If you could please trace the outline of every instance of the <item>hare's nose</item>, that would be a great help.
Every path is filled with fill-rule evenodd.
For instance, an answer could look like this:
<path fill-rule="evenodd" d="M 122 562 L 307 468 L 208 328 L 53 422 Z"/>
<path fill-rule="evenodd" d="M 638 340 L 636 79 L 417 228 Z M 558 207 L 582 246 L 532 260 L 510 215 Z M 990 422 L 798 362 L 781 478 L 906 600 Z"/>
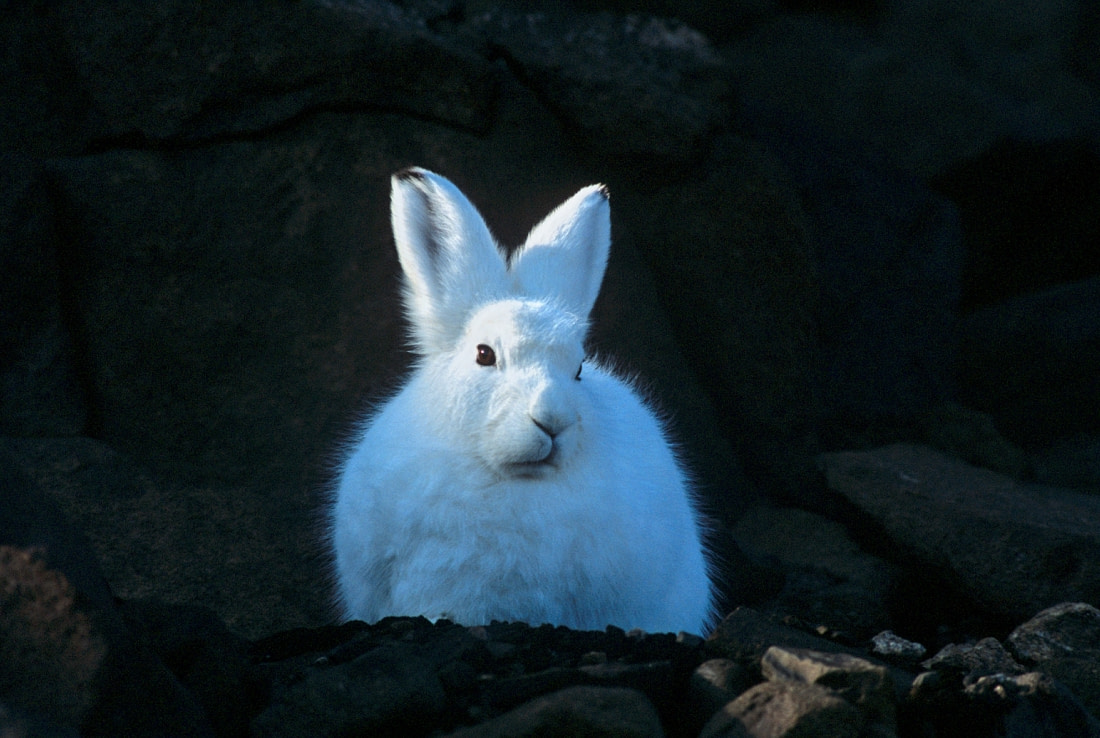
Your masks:
<path fill-rule="evenodd" d="M 552 439 L 553 439 L 565 428 L 562 424 L 551 421 L 541 421 L 535 418 L 531 418 L 535 425 Z"/>
<path fill-rule="evenodd" d="M 529 415 L 533 423 L 553 440 L 575 421 L 575 413 L 571 412 L 569 405 L 558 389 L 551 385 L 541 389 L 536 395 L 529 409 Z"/>

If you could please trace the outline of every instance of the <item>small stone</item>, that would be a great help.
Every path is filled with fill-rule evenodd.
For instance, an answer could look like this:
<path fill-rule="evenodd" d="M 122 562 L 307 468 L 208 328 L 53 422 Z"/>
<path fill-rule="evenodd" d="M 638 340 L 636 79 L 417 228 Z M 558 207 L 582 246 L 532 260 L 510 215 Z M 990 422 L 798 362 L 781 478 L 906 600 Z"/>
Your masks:
<path fill-rule="evenodd" d="M 1019 664 L 1012 657 L 996 639 L 989 637 L 971 645 L 949 644 L 942 649 L 934 656 L 920 664 L 925 668 L 933 670 L 947 670 L 960 672 L 964 674 L 987 674 L 1000 673 L 1016 675 L 1024 673 L 1025 669 Z"/>
<path fill-rule="evenodd" d="M 897 635 L 890 630 L 886 630 L 872 637 L 872 650 L 876 655 L 891 658 L 910 660 L 916 660 L 922 658 L 928 650 L 919 643 L 909 641 Z"/>
<path fill-rule="evenodd" d="M 940 671 L 925 671 L 917 675 L 914 679 L 908 691 L 908 699 L 911 701 L 918 701 L 926 698 L 930 695 L 934 694 L 943 687 L 943 677 Z"/>

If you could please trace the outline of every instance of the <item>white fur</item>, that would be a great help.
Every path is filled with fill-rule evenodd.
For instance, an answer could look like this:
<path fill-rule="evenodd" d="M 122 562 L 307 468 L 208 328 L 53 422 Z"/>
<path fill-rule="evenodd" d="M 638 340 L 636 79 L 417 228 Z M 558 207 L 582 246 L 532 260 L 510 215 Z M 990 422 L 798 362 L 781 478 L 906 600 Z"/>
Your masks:
<path fill-rule="evenodd" d="M 395 241 L 405 277 L 405 302 L 420 363 L 403 389 L 368 419 L 342 469 L 330 518 L 338 596 L 345 617 L 373 622 L 387 615 L 421 615 L 473 625 L 498 620 L 602 630 L 608 624 L 657 632 L 705 632 L 712 618 L 712 592 L 699 517 L 690 487 L 657 417 L 626 382 L 583 355 L 588 316 L 599 291 L 610 245 L 610 219 L 606 191 L 598 185 L 582 189 L 538 225 L 508 264 L 473 205 L 447 180 L 423 169 L 410 169 L 392 177 L 392 212 Z M 493 348 L 496 365 L 477 363 L 479 344 Z"/>

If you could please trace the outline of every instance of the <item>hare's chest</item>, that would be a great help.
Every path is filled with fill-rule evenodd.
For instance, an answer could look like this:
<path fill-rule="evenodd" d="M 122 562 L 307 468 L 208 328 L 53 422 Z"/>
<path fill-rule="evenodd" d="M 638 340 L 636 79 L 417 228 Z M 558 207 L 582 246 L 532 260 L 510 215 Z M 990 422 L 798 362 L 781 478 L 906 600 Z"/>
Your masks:
<path fill-rule="evenodd" d="M 528 585 L 546 587 L 548 582 L 568 582 L 573 589 L 600 578 L 600 572 L 621 567 L 625 562 L 612 561 L 625 550 L 622 544 L 623 526 L 596 514 L 581 502 L 569 504 L 559 499 L 548 505 L 546 499 L 524 504 L 481 498 L 475 502 L 459 505 L 441 502 L 419 516 L 398 536 L 404 543 L 404 554 L 398 557 L 419 570 L 435 569 L 441 581 L 452 581 L 460 577 L 470 577 L 480 582 L 481 586 L 511 589 Z"/>

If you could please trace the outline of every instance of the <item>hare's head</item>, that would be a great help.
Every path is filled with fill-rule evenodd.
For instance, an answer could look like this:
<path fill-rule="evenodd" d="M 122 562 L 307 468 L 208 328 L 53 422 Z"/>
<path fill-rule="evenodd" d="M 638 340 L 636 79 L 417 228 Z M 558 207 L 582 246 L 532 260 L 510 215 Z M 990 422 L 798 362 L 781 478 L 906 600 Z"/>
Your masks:
<path fill-rule="evenodd" d="M 585 420 L 591 409 L 590 395 L 583 383 L 584 342 L 590 313 L 601 286 L 610 244 L 610 222 L 606 191 L 601 185 L 584 188 L 537 225 L 509 260 L 497 245 L 475 208 L 450 181 L 421 169 L 409 169 L 393 177 L 392 210 L 395 242 L 405 277 L 405 299 L 415 349 L 422 356 L 423 387 L 432 406 L 426 408 L 456 448 L 466 450 L 472 458 L 500 476 L 544 477 L 567 465 L 580 444 Z"/>

